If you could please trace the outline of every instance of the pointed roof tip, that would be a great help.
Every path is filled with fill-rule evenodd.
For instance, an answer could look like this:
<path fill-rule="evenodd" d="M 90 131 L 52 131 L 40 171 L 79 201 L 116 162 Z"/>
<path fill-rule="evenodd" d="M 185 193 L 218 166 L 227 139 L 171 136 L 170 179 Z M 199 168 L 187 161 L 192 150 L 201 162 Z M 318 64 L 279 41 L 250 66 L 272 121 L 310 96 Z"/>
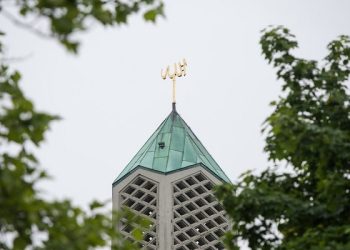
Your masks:
<path fill-rule="evenodd" d="M 191 129 L 176 111 L 176 103 L 172 102 L 172 111 L 164 121 L 160 125 L 157 129 L 114 181 L 113 186 L 139 167 L 141 167 L 166 174 L 175 171 L 201 164 L 208 170 L 224 182 L 229 183 L 231 182 L 223 171 L 196 136 Z"/>

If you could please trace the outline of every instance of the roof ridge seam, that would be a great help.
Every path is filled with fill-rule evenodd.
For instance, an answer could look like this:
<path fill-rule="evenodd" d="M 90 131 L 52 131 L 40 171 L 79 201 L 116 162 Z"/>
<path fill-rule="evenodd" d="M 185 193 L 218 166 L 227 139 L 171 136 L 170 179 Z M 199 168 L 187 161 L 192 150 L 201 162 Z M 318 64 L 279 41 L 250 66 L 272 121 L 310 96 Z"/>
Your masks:
<path fill-rule="evenodd" d="M 227 179 L 229 179 L 219 165 L 211 155 L 198 138 L 194 133 L 192 130 L 182 118 L 181 117 L 181 121 L 184 123 L 186 131 L 188 127 L 190 139 L 191 144 L 199 150 L 203 157 L 205 157 L 208 162 L 210 163 L 210 161 L 207 157 L 205 153 L 203 153 L 203 152 L 194 142 L 192 136 L 194 136 L 194 137 L 198 142 L 204 149 L 208 155 L 213 161 L 215 163 L 216 167 L 218 167 L 221 173 L 222 172 L 224 174 Z M 220 174 L 217 169 L 212 170 L 218 175 Z M 209 167 L 205 165 L 208 169 Z"/>
<path fill-rule="evenodd" d="M 192 130 L 188 124 L 180 117 L 182 122 L 185 124 L 185 129 L 187 129 L 188 127 L 189 133 L 189 134 L 194 136 L 194 137 L 204 149 L 205 149 L 209 156 L 214 162 L 224 175 L 228 178 L 224 172 L 221 168 L 219 164 L 216 161 L 211 155 L 207 149 L 205 148 L 203 144 Z M 200 148 L 198 148 L 205 158 L 207 158 Z"/>
<path fill-rule="evenodd" d="M 142 152 L 137 158 L 138 153 L 140 153 L 142 149 L 146 146 L 159 131 L 162 126 L 164 125 L 168 118 L 168 117 L 163 120 L 163 121 L 157 128 L 155 131 L 147 140 L 138 151 L 134 157 L 130 160 L 126 166 L 122 171 L 117 177 L 116 180 L 122 177 L 122 175 L 121 174 L 128 168 L 129 164 L 135 160 L 134 165 L 139 160 L 142 155 Z M 130 171 L 135 168 L 135 166 L 131 166 L 131 168 L 127 170 Z"/>
<path fill-rule="evenodd" d="M 170 129 L 170 136 L 169 143 L 168 152 L 168 156 L 166 160 L 165 171 L 166 172 L 167 172 L 168 166 L 170 155 L 170 148 L 173 137 L 173 130 L 175 118 L 177 114 L 176 112 L 172 111 L 170 115 L 168 116 L 171 117 L 172 121 Z"/>

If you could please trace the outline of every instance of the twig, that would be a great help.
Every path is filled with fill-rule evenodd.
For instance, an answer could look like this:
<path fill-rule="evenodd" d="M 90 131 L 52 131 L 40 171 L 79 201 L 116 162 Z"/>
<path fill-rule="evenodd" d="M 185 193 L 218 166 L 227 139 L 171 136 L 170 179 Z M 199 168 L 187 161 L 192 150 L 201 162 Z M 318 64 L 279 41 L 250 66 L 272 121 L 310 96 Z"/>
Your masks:
<path fill-rule="evenodd" d="M 4 57 L 0 59 L 0 61 L 8 63 L 13 63 L 20 62 L 24 61 L 33 56 L 33 53 L 29 53 L 29 54 L 23 56 L 11 57 Z"/>
<path fill-rule="evenodd" d="M 25 23 L 18 19 L 13 15 L 9 12 L 3 9 L 0 11 L 0 15 L 1 14 L 9 20 L 15 25 L 24 29 L 28 30 L 37 35 L 43 38 L 47 38 L 45 39 L 52 38 L 52 36 L 51 35 L 43 32 L 35 28 L 29 24 Z"/>

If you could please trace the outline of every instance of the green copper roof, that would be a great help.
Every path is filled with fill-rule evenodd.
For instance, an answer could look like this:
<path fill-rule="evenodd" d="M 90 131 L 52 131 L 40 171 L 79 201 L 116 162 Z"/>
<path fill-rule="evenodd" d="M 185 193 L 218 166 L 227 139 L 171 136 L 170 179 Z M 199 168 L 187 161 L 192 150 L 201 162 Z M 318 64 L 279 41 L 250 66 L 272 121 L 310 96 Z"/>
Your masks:
<path fill-rule="evenodd" d="M 226 182 L 231 182 L 228 178 L 189 127 L 176 111 L 174 107 L 173 110 L 170 114 L 161 124 L 158 128 L 133 158 L 116 179 L 113 183 L 118 182 L 138 167 L 141 167 L 166 174 L 167 173 L 180 170 L 197 164 L 201 164 L 220 179 Z"/>

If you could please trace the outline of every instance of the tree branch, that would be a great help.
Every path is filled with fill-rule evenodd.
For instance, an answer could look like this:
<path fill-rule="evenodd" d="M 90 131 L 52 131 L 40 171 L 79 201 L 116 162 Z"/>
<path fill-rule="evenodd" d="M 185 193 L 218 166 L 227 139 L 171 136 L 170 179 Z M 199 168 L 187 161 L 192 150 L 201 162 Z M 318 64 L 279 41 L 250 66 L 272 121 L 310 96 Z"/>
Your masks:
<path fill-rule="evenodd" d="M 3 8 L 0 12 L 0 14 L 1 14 L 15 25 L 21 28 L 28 30 L 33 33 L 43 38 L 49 39 L 53 38 L 51 35 L 41 31 L 35 28 L 31 25 L 23 22 L 17 18 L 9 12 L 4 9 Z"/>

